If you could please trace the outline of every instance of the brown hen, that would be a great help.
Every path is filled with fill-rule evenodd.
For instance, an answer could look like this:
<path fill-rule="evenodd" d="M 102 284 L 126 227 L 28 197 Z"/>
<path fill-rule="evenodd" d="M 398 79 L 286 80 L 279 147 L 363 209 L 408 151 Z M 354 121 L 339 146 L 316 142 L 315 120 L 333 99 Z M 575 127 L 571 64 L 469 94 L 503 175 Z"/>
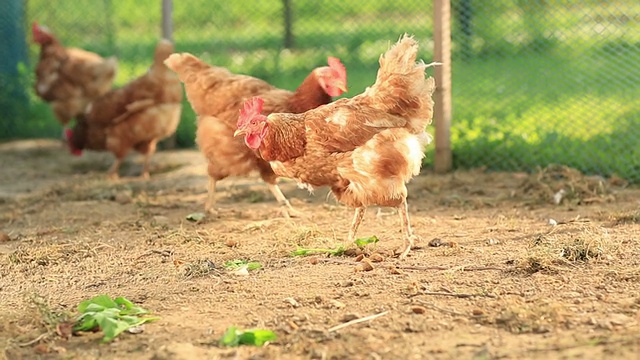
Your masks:
<path fill-rule="evenodd" d="M 175 133 L 180 119 L 183 92 L 177 75 L 168 69 L 163 62 L 173 51 L 173 44 L 167 40 L 161 40 L 156 47 L 153 63 L 147 73 L 122 87 L 111 91 L 89 104 L 84 114 L 79 117 L 73 130 L 68 132 L 68 140 L 71 151 L 78 156 L 83 149 L 94 150 L 107 150 L 113 153 L 116 159 L 109 171 L 109 177 L 118 178 L 118 170 L 121 163 L 132 148 L 145 155 L 142 177 L 148 178 L 151 157 L 155 153 L 157 142 Z"/>
<path fill-rule="evenodd" d="M 356 209 L 347 241 L 352 242 L 361 223 L 367 207 L 372 205 L 397 207 L 400 212 L 405 239 L 405 246 L 400 255 L 405 258 L 417 237 L 411 229 L 408 212 L 406 183 L 420 171 L 425 148 L 431 139 L 424 129 L 431 122 L 433 111 L 432 94 L 436 85 L 433 78 L 424 79 L 427 66 L 422 62 L 416 63 L 418 44 L 413 38 L 405 35 L 388 51 L 380 57 L 380 66 L 375 83 L 363 93 L 350 99 L 341 99 L 328 105 L 299 114 L 285 114 L 273 113 L 267 116 L 262 115 L 262 98 L 255 98 L 247 101 L 239 119 L 236 135 L 245 135 L 245 142 L 248 147 L 257 151 L 264 160 L 269 161 L 276 175 L 294 179 L 310 188 L 314 186 L 330 186 L 337 200 Z"/>
<path fill-rule="evenodd" d="M 260 79 L 245 75 L 235 74 L 224 68 L 208 65 L 193 55 L 186 53 L 171 55 L 165 62 L 167 66 L 177 72 L 185 86 L 187 97 L 197 116 L 197 124 L 196 143 L 207 160 L 209 177 L 208 196 L 205 206 L 206 211 L 214 213 L 216 182 L 230 176 L 242 176 L 257 170 L 282 208 L 285 216 L 292 216 L 297 214 L 276 183 L 277 178 L 268 162 L 261 159 L 251 150 L 244 145 L 241 139 L 234 138 L 233 134 L 236 127 L 238 113 L 244 101 L 253 96 L 261 96 L 265 101 L 264 109 L 265 113 L 278 112 L 300 113 L 331 102 L 333 96 L 340 96 L 346 89 L 346 70 L 337 58 L 328 58 L 329 66 L 316 68 L 307 76 L 295 92 L 279 89 Z"/>
<path fill-rule="evenodd" d="M 64 47 L 54 35 L 45 27 L 34 23 L 32 27 L 33 41 L 41 46 L 39 61 L 36 66 L 36 77 L 35 90 L 37 95 L 43 100 L 49 103 L 58 121 L 64 126 L 72 119 L 82 113 L 87 105 L 93 100 L 109 91 L 115 78 L 117 70 L 117 61 L 115 57 L 103 58 L 97 54 L 80 49 Z"/>

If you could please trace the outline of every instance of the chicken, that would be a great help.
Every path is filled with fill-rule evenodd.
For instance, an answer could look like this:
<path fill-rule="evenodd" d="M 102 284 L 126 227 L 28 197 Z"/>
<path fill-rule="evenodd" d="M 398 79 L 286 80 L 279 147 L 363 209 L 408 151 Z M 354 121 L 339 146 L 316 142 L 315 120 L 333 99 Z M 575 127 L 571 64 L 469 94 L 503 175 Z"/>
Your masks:
<path fill-rule="evenodd" d="M 376 82 L 363 93 L 349 99 L 341 99 L 327 105 L 299 114 L 273 113 L 267 116 L 263 115 L 263 98 L 252 98 L 246 102 L 239 116 L 235 136 L 244 135 L 246 145 L 257 152 L 261 158 L 269 162 L 277 176 L 295 179 L 310 190 L 315 186 L 331 186 L 331 191 L 338 201 L 356 209 L 348 236 L 348 241 L 353 242 L 368 205 L 397 207 L 401 216 L 405 245 L 400 257 L 406 257 L 417 238 L 411 228 L 408 211 L 406 183 L 420 172 L 425 147 L 432 140 L 424 128 L 432 122 L 433 104 L 432 95 L 436 85 L 432 77 L 425 80 L 425 69 L 432 64 L 416 63 L 418 44 L 412 37 L 405 35 L 393 47 L 380 57 Z"/>
<path fill-rule="evenodd" d="M 332 101 L 332 96 L 340 96 L 347 88 L 346 70 L 338 58 L 329 57 L 327 66 L 316 68 L 307 76 L 295 92 L 279 89 L 262 80 L 246 75 L 233 74 L 225 68 L 208 65 L 193 55 L 185 53 L 171 55 L 165 62 L 167 66 L 177 72 L 185 86 L 187 97 L 197 115 L 196 143 L 207 160 L 209 177 L 208 196 L 205 206 L 205 211 L 215 214 L 215 191 L 217 182 L 230 176 L 242 176 L 257 170 L 280 205 L 285 216 L 293 216 L 297 214 L 279 188 L 276 182 L 277 178 L 268 162 L 261 159 L 251 150 L 246 147 L 241 139 L 234 138 L 238 113 L 245 99 L 259 95 L 265 100 L 264 111 L 268 113 L 273 112 L 283 112 L 300 113 Z"/>
<path fill-rule="evenodd" d="M 180 119 L 182 95 L 182 87 L 176 74 L 169 70 L 163 62 L 173 51 L 173 45 L 170 41 L 162 39 L 158 44 L 155 50 L 153 63 L 147 73 L 118 89 L 114 89 L 89 104 L 84 114 L 80 115 L 74 128 L 67 133 L 68 144 L 73 154 L 79 155 L 83 149 L 96 150 L 107 150 L 113 153 L 116 159 L 109 171 L 109 176 L 117 180 L 119 165 L 132 148 L 145 155 L 144 165 L 142 174 L 143 178 L 149 178 L 149 169 L 151 157 L 155 153 L 157 142 L 173 134 L 176 130 Z"/>
<path fill-rule="evenodd" d="M 37 95 L 43 100 L 49 103 L 58 121 L 64 126 L 72 119 L 83 112 L 86 106 L 93 100 L 109 91 L 116 76 L 118 63 L 115 57 L 103 58 L 97 54 L 76 48 L 65 48 L 53 34 L 44 27 L 34 23 L 32 29 L 34 42 L 41 46 L 40 56 L 36 69 L 36 79 L 35 90 Z"/>

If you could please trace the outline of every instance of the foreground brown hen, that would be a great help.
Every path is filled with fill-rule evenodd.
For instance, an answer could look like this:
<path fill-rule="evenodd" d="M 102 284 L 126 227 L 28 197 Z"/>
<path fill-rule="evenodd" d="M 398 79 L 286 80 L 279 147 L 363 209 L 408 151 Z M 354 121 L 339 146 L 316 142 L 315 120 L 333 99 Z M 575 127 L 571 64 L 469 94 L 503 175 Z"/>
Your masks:
<path fill-rule="evenodd" d="M 83 112 L 86 106 L 93 100 L 109 91 L 115 78 L 117 70 L 117 61 L 115 57 L 103 58 L 97 54 L 80 49 L 64 47 L 54 35 L 43 26 L 34 23 L 32 27 L 33 41 L 41 46 L 39 61 L 36 66 L 36 82 L 35 86 L 36 94 L 42 99 L 50 104 L 57 119 L 64 126 L 72 119 Z"/>
<path fill-rule="evenodd" d="M 155 153 L 157 142 L 173 134 L 179 124 L 182 96 L 182 88 L 177 75 L 168 69 L 163 62 L 173 51 L 173 44 L 167 40 L 161 40 L 156 47 L 153 63 L 147 73 L 122 87 L 111 91 L 89 104 L 84 114 L 80 115 L 73 130 L 68 133 L 68 141 L 71 151 L 78 156 L 83 149 L 96 150 L 109 150 L 117 158 L 109 171 L 109 177 L 118 178 L 119 166 L 130 150 L 134 149 L 145 155 L 142 177 L 148 178 L 151 157 Z"/>
<path fill-rule="evenodd" d="M 224 68 L 209 65 L 189 53 L 172 54 L 165 62 L 167 66 L 177 72 L 185 86 L 187 97 L 197 115 L 197 126 L 196 141 L 200 150 L 207 159 L 209 180 L 208 198 L 204 208 L 209 212 L 214 213 L 216 182 L 230 176 L 242 176 L 257 170 L 278 202 L 282 206 L 285 216 L 290 216 L 296 213 L 275 182 L 277 178 L 268 162 L 261 159 L 243 144 L 242 140 L 233 137 L 239 111 L 244 101 L 248 98 L 259 95 L 265 100 L 264 110 L 266 113 L 277 112 L 299 113 L 330 102 L 333 96 L 340 96 L 346 89 L 346 70 L 337 58 L 329 58 L 329 66 L 320 67 L 313 70 L 302 83 L 295 92 L 279 89 L 260 79 L 245 75 L 235 74 Z"/>
<path fill-rule="evenodd" d="M 238 121 L 236 135 L 245 135 L 245 144 L 260 154 L 261 158 L 270 162 L 276 175 L 295 179 L 309 187 L 316 186 L 330 186 L 337 200 L 356 209 L 347 241 L 352 242 L 363 219 L 366 207 L 373 205 L 399 207 L 405 238 L 405 247 L 401 253 L 400 258 L 407 256 L 417 237 L 411 229 L 408 212 L 406 183 L 420 171 L 425 148 L 431 138 L 424 129 L 431 122 L 433 111 L 432 94 L 436 85 L 432 77 L 425 80 L 425 70 L 428 66 L 422 62 L 416 63 L 418 44 L 413 38 L 405 35 L 388 51 L 381 57 L 376 82 L 363 93 L 350 99 L 340 99 L 328 105 L 299 114 L 272 113 L 268 116 L 261 115 L 263 100 L 258 97 L 247 101 Z"/>

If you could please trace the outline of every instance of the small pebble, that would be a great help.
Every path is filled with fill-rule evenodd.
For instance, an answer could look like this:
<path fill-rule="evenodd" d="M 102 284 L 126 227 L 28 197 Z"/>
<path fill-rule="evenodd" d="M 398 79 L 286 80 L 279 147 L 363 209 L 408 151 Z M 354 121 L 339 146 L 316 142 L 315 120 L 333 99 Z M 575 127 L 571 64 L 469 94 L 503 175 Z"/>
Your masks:
<path fill-rule="evenodd" d="M 354 260 L 355 262 L 359 262 L 363 260 L 364 258 L 364 254 L 360 253 L 362 254 L 360 254 L 357 256 L 356 257 Z"/>
<path fill-rule="evenodd" d="M 412 312 L 416 314 L 424 314 L 428 311 L 427 310 L 425 307 L 421 306 L 412 306 L 411 309 Z"/>
<path fill-rule="evenodd" d="M 11 241 L 11 240 L 10 236 L 6 233 L 4 232 L 0 232 L 0 243 L 5 242 Z"/>
<path fill-rule="evenodd" d="M 117 203 L 122 204 L 122 205 L 130 203 L 132 201 L 132 197 L 130 193 L 125 191 L 121 191 L 117 193 L 116 192 L 114 199 Z"/>
<path fill-rule="evenodd" d="M 395 266 L 391 266 L 389 269 L 391 274 L 396 275 L 401 275 L 405 273 L 400 269 L 396 268 Z"/>
<path fill-rule="evenodd" d="M 484 315 L 484 311 L 480 309 L 476 309 L 478 308 L 472 310 L 472 315 L 477 316 L 479 316 Z"/>
<path fill-rule="evenodd" d="M 433 247 L 438 247 L 444 245 L 444 244 L 442 240 L 438 238 L 435 238 L 430 241 L 429 240 L 428 246 Z"/>
<path fill-rule="evenodd" d="M 225 245 L 229 247 L 235 247 L 239 244 L 238 243 L 236 240 L 232 239 L 228 239 L 225 241 Z"/>
<path fill-rule="evenodd" d="M 369 259 L 373 262 L 380 262 L 384 261 L 384 257 L 378 253 L 374 253 L 370 255 Z"/>
<path fill-rule="evenodd" d="M 319 261 L 317 257 L 313 256 L 314 257 L 309 257 L 308 260 L 310 264 L 315 265 L 319 263 Z"/>
<path fill-rule="evenodd" d="M 293 307 L 296 308 L 300 306 L 300 305 L 293 297 L 289 297 L 284 299 L 283 300 L 283 301 L 289 304 Z"/>
<path fill-rule="evenodd" d="M 330 302 L 331 306 L 338 309 L 346 307 L 347 306 L 343 303 L 337 300 L 333 299 L 332 299 L 328 302 Z"/>
<path fill-rule="evenodd" d="M 343 322 L 348 322 L 359 318 L 361 317 L 357 314 L 352 313 L 348 313 L 343 316 L 341 320 Z"/>
<path fill-rule="evenodd" d="M 370 271 L 374 269 L 374 267 L 372 263 L 372 261 L 366 258 L 361 261 L 363 271 Z"/>

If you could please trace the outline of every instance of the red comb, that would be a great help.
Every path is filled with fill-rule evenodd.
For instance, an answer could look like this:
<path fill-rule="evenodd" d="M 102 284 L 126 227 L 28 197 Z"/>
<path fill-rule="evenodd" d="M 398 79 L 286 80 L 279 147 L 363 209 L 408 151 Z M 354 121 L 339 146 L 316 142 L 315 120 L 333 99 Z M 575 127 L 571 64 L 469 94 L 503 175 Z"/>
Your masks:
<path fill-rule="evenodd" d="M 343 80 L 346 80 L 346 76 L 347 76 L 345 67 L 338 58 L 334 57 L 328 57 L 328 64 L 330 68 L 336 71 Z"/>
<path fill-rule="evenodd" d="M 34 21 L 32 25 L 32 34 L 35 38 L 36 34 L 40 33 L 40 28 L 37 22 Z"/>
<path fill-rule="evenodd" d="M 70 128 L 66 128 L 64 131 L 65 140 L 67 141 L 70 151 L 74 156 L 81 156 L 82 154 L 82 150 L 75 148 L 72 143 L 71 140 L 73 134 L 73 130 Z"/>
<path fill-rule="evenodd" d="M 32 35 L 34 42 L 41 45 L 49 40 L 50 40 L 51 36 L 48 32 L 46 28 L 46 27 L 41 26 L 36 22 L 34 21 L 32 25 Z"/>
<path fill-rule="evenodd" d="M 237 126 L 239 127 L 245 124 L 252 118 L 257 115 L 261 113 L 263 109 L 264 101 L 261 97 L 254 97 L 253 98 L 246 100 L 243 107 L 240 111 L 239 120 L 238 118 Z"/>

